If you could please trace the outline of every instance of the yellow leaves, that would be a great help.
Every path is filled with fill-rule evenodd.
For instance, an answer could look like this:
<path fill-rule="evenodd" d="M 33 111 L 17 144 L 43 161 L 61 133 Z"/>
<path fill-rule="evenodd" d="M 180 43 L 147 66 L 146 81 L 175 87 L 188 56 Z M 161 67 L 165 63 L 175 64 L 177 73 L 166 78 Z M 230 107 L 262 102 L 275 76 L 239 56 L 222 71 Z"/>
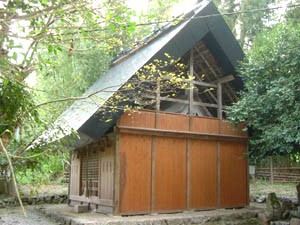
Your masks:
<path fill-rule="evenodd" d="M 171 57 L 168 53 L 164 53 L 164 54 L 167 58 L 171 58 Z"/>

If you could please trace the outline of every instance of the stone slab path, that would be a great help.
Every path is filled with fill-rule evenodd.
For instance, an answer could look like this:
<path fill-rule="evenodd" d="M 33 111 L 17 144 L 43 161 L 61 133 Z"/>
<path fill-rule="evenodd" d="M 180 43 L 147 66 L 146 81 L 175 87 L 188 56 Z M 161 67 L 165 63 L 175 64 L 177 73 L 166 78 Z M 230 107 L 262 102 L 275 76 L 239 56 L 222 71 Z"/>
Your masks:
<path fill-rule="evenodd" d="M 61 224 L 92 225 L 178 225 L 185 224 L 183 225 L 198 224 L 210 224 L 251 225 L 259 224 L 257 216 L 263 210 L 251 207 L 237 209 L 222 209 L 206 211 L 190 212 L 186 212 L 170 214 L 143 215 L 141 216 L 118 216 L 106 215 L 94 212 L 84 213 L 77 213 L 73 212 L 73 208 L 61 203 L 60 205 L 50 205 L 36 206 L 36 209 L 53 219 L 57 220 Z"/>

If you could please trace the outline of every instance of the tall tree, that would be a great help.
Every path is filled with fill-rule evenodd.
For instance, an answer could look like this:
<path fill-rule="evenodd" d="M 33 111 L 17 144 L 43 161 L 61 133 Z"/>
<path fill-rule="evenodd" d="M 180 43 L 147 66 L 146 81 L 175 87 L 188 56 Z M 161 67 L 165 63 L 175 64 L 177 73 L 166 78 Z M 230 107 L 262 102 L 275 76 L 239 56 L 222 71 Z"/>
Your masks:
<path fill-rule="evenodd" d="M 276 3 L 278 0 L 242 0 L 238 1 L 226 0 L 213 0 L 218 7 L 221 13 L 225 13 L 230 15 L 225 16 L 225 19 L 234 34 L 239 41 L 241 47 L 248 50 L 257 34 L 268 28 L 270 21 L 275 17 L 274 11 L 269 10 L 265 10 L 261 11 L 251 12 L 251 10 L 262 9 L 266 9 L 271 6 L 272 3 Z M 236 13 L 240 11 L 247 13 Z"/>
<path fill-rule="evenodd" d="M 300 147 L 300 135 L 299 131 L 300 127 L 300 78 L 299 74 L 300 68 L 300 53 L 299 49 L 300 43 L 300 26 L 288 23 L 282 23 L 274 26 L 271 31 L 260 34 L 256 39 L 251 50 L 241 65 L 239 71 L 244 81 L 245 86 L 245 90 L 241 92 L 240 100 L 231 106 L 227 111 L 228 117 L 233 121 L 237 123 L 241 122 L 252 128 L 253 131 L 251 141 L 251 154 L 256 157 L 264 157 L 268 155 L 281 155 L 297 153 Z"/>
<path fill-rule="evenodd" d="M 121 51 L 121 46 L 126 45 L 130 31 L 135 30 L 135 23 L 131 21 L 132 11 L 127 8 L 123 1 L 113 1 L 96 3 L 88 0 L 80 0 L 70 1 L 66 0 L 56 1 L 45 0 L 27 1 L 14 1 L 10 0 L 3 3 L 4 8 L 0 9 L 1 15 L 0 50 L 0 83 L 4 87 L 0 88 L 2 105 L 0 113 L 0 138 L 3 138 L 6 147 L 19 126 L 27 119 L 38 118 L 30 90 L 30 89 L 24 80 L 34 71 L 39 69 L 44 71 L 48 70 L 49 75 L 57 62 L 54 56 L 61 52 L 67 51 L 71 58 L 75 51 L 80 50 L 82 54 L 86 53 L 88 49 L 77 49 L 80 43 L 88 40 L 93 43 L 99 42 L 99 47 L 107 50 L 109 55 L 114 55 Z M 19 97 L 11 104 L 7 104 L 7 99 L 11 99 L 11 93 Z M 49 55 L 48 57 L 42 57 L 45 49 Z"/>

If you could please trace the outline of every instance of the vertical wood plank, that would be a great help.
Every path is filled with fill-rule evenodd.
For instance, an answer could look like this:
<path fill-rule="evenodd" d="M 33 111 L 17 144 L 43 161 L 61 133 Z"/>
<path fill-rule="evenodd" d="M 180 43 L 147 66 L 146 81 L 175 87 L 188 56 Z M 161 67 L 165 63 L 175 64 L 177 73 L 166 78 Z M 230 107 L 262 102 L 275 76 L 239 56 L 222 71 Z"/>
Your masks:
<path fill-rule="evenodd" d="M 243 206 L 247 205 L 247 177 L 246 173 L 247 169 L 247 165 L 245 153 L 246 151 L 246 143 L 226 141 L 222 141 L 220 144 L 220 161 L 221 183 L 221 201 L 220 203 L 221 207 L 228 207 Z"/>
<path fill-rule="evenodd" d="M 81 172 L 80 163 L 80 158 L 77 157 L 77 152 L 73 151 L 73 152 L 71 156 L 71 172 L 69 176 L 70 176 L 70 190 L 69 194 L 72 195 L 80 195 L 80 170 Z"/>
<path fill-rule="evenodd" d="M 187 162 L 186 155 L 186 140 L 182 139 L 165 137 L 156 137 L 155 142 L 155 204 L 154 209 L 155 211 L 178 210 L 182 210 L 186 209 L 187 197 L 186 184 L 187 180 L 186 163 Z"/>
<path fill-rule="evenodd" d="M 69 154 L 70 159 L 69 157 L 70 167 L 69 175 L 68 188 L 68 195 L 70 195 L 70 192 L 71 180 L 72 182 L 71 177 L 72 177 L 71 174 L 72 170 L 71 172 L 72 164 L 72 159 L 73 151 L 70 151 Z M 68 200 L 68 206 L 70 204 L 70 200 Z"/>
<path fill-rule="evenodd" d="M 121 213 L 140 212 L 151 212 L 151 152 L 152 137 L 147 135 L 125 134 L 121 133 L 120 136 L 120 209 Z"/>
<path fill-rule="evenodd" d="M 114 169 L 115 173 L 114 178 L 115 176 L 114 193 L 114 213 L 115 215 L 119 215 L 120 213 L 120 134 L 118 130 L 116 131 L 115 154 Z"/>
<path fill-rule="evenodd" d="M 217 208 L 217 143 L 218 142 L 214 141 L 191 139 L 190 150 L 190 172 L 191 176 L 190 181 L 190 187 L 191 191 L 190 198 L 190 208 L 193 209 Z"/>
<path fill-rule="evenodd" d="M 154 211 L 155 201 L 155 136 L 152 136 L 152 143 L 151 152 L 152 150 L 151 155 L 151 207 L 150 205 L 151 209 L 151 213 L 152 212 Z"/>
<path fill-rule="evenodd" d="M 217 203 L 217 207 L 220 208 L 221 206 L 221 173 L 220 156 L 220 141 L 218 141 L 217 144 L 217 198 L 218 202 Z"/>
<path fill-rule="evenodd" d="M 190 156 L 190 144 L 191 140 L 189 139 L 187 139 L 186 153 L 187 155 L 187 209 L 190 209 L 190 191 L 191 177 L 191 173 Z"/>

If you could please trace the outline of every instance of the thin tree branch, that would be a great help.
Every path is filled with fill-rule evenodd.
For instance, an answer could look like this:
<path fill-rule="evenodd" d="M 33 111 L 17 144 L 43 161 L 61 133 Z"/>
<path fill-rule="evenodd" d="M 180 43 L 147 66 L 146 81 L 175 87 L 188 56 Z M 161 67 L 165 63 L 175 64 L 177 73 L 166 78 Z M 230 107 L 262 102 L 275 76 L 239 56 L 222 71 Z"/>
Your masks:
<path fill-rule="evenodd" d="M 87 99 L 93 96 L 94 96 L 99 93 L 104 92 L 115 92 L 113 91 L 107 91 L 107 89 L 116 87 L 120 87 L 122 85 L 113 85 L 115 86 L 110 86 L 102 89 L 93 93 L 90 94 L 86 96 L 78 97 L 67 97 L 65 98 L 52 100 L 38 104 L 37 106 L 36 104 L 36 107 L 40 107 L 48 104 L 60 102 L 71 101 L 82 100 Z"/>
<path fill-rule="evenodd" d="M 27 217 L 27 214 L 23 205 L 19 192 L 16 179 L 15 176 L 14 169 L 9 155 L 3 143 L 1 137 L 0 139 L 0 143 L 1 147 L 5 154 L 8 161 L 11 172 L 12 177 L 16 191 L 17 197 L 23 212 L 24 216 Z"/>

